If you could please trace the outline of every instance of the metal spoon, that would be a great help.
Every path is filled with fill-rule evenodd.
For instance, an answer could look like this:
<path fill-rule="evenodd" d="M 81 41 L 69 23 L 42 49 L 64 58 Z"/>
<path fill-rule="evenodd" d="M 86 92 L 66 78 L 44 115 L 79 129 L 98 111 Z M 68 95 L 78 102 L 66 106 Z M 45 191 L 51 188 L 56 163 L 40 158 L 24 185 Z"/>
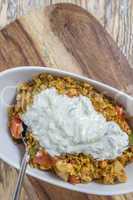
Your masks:
<path fill-rule="evenodd" d="M 25 151 L 24 156 L 22 160 L 20 169 L 18 179 L 17 181 L 15 190 L 13 196 L 13 200 L 18 200 L 20 199 L 20 195 L 22 187 L 23 181 L 25 174 L 27 166 L 29 159 L 30 158 L 28 149 L 27 145 L 26 140 L 27 127 L 23 124 L 22 140 L 25 147 Z"/>

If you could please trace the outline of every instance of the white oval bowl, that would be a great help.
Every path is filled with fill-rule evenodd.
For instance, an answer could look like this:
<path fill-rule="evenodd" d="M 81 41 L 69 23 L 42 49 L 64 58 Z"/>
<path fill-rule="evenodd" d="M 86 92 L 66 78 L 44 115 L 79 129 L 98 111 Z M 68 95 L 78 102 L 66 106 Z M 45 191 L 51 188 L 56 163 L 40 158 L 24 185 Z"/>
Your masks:
<path fill-rule="evenodd" d="M 20 168 L 20 163 L 24 150 L 22 145 L 15 144 L 12 140 L 8 128 L 8 115 L 7 110 L 8 104 L 12 103 L 16 93 L 14 87 L 23 82 L 29 80 L 31 80 L 33 75 L 43 72 L 46 72 L 54 75 L 65 76 L 70 76 L 76 79 L 80 80 L 85 81 L 91 84 L 96 88 L 111 97 L 115 98 L 116 101 L 124 106 L 129 115 L 129 116 L 133 115 L 133 97 L 130 96 L 109 86 L 94 80 L 72 73 L 50 68 L 38 67 L 21 67 L 10 69 L 0 73 L 0 122 L 1 120 L 0 129 L 0 158 L 6 162 L 10 165 L 18 169 Z M 49 172 L 41 171 L 37 169 L 33 169 L 29 165 L 26 173 L 32 176 L 47 182 L 64 188 L 81 192 L 90 194 L 103 195 L 113 195 L 122 194 L 130 192 L 133 192 L 133 164 L 129 164 L 126 168 L 126 172 L 128 177 L 128 182 L 124 183 L 112 185 L 104 185 L 92 182 L 87 184 L 82 184 L 72 185 L 61 180 Z"/>

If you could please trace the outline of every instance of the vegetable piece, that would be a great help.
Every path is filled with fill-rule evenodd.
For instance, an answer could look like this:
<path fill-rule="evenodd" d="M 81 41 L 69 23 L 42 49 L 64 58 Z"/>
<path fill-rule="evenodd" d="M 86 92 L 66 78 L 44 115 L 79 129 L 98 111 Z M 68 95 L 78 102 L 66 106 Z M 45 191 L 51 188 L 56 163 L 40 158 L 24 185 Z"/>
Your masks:
<path fill-rule="evenodd" d="M 31 158 L 32 160 L 35 156 L 37 152 L 36 146 L 33 146 L 29 148 L 30 159 Z"/>
<path fill-rule="evenodd" d="M 18 116 L 14 116 L 11 120 L 10 124 L 10 128 L 11 134 L 14 139 L 21 139 L 21 134 L 23 130 L 22 122 L 20 118 Z"/>
<path fill-rule="evenodd" d="M 118 106 L 116 106 L 116 110 L 118 115 L 120 118 L 124 115 L 124 111 L 122 107 Z"/>
<path fill-rule="evenodd" d="M 130 135 L 129 133 L 129 145 L 133 145 L 133 131 Z"/>
<path fill-rule="evenodd" d="M 42 168 L 49 169 L 54 165 L 54 158 L 53 158 L 45 151 L 43 151 L 39 150 L 36 154 L 34 158 L 33 159 L 33 164 L 39 164 L 39 165 L 44 167 Z"/>
<path fill-rule="evenodd" d="M 73 184 L 77 184 L 81 182 L 79 178 L 79 177 L 73 175 L 69 175 L 68 183 L 69 182 Z"/>

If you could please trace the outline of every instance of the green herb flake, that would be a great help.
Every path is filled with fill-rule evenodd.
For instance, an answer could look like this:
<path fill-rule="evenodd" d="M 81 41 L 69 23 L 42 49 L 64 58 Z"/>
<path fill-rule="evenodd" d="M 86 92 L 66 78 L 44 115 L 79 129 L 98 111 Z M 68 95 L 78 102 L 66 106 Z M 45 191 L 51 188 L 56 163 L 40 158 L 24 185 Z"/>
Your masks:
<path fill-rule="evenodd" d="M 129 145 L 133 145 L 133 131 L 130 135 L 129 133 Z"/>
<path fill-rule="evenodd" d="M 31 159 L 33 159 L 37 151 L 37 148 L 34 146 L 30 148 L 29 151 L 29 152 Z"/>

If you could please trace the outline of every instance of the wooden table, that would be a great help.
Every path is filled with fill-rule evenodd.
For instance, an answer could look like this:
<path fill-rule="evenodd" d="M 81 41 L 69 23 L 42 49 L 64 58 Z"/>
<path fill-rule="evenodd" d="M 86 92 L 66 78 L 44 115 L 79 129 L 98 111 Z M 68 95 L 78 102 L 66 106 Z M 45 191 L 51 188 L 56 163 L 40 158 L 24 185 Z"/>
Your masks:
<path fill-rule="evenodd" d="M 66 2 L 72 3 L 80 6 L 84 8 L 94 15 L 104 27 L 111 35 L 127 58 L 132 68 L 133 66 L 133 13 L 133 1 L 131 0 L 98 0 L 100 1 L 94 0 L 8 0 L 2 1 L 4 0 L 0 0 L 0 28 L 4 27 L 7 24 L 14 20 L 21 15 L 24 15 L 35 7 L 39 8 L 40 7 L 47 6 L 55 3 Z"/>
<path fill-rule="evenodd" d="M 111 45 L 109 51 L 109 55 L 113 48 L 112 57 L 106 57 L 110 62 L 105 64 L 112 70 L 113 75 L 110 75 L 104 66 L 102 70 L 106 72 L 106 76 L 102 77 L 99 72 L 91 70 L 86 67 L 90 66 L 87 54 L 85 57 L 85 52 L 81 53 L 77 49 L 73 49 L 73 45 L 79 48 L 78 44 L 76 44 L 73 35 L 69 35 L 69 41 L 66 37 L 59 33 L 63 31 L 61 26 L 56 29 L 57 26 L 53 26 L 51 31 L 49 24 L 49 20 L 53 20 L 55 25 L 57 25 L 53 18 L 49 18 L 49 12 L 42 10 L 35 11 L 17 21 L 1 31 L 0 36 L 0 71 L 13 66 L 26 65 L 36 65 L 58 67 L 79 73 L 88 74 L 91 76 L 115 86 L 133 95 L 132 83 L 133 77 L 133 54 L 133 1 L 127 0 L 121 2 L 120 0 L 114 1 L 99 1 L 94 0 L 88 1 L 82 0 L 84 1 L 68 1 L 78 4 L 87 9 L 97 17 L 97 18 L 112 36 L 129 60 L 130 67 L 124 57 L 115 50 L 116 48 L 109 36 L 108 41 L 111 41 Z M 99 200 L 107 200 L 111 199 L 118 200 L 129 200 L 133 199 L 133 194 L 110 197 L 87 195 L 62 189 L 37 180 L 31 177 L 26 176 L 21 196 L 21 200 L 43 200 L 47 199 L 64 200 L 70 199 L 71 200 Z M 17 177 L 17 171 L 2 161 L 0 163 L 0 200 L 9 200 L 14 189 L 16 177 Z M 103 45 L 102 52 L 108 50 L 108 47 Z M 69 34 L 67 23 L 72 23 L 69 20 L 66 24 L 66 28 Z M 120 75 L 120 80 L 115 77 L 119 74 Z M 71 46 L 67 45 L 71 40 Z M 97 62 L 95 67 L 99 67 Z M 118 72 L 123 70 L 122 74 Z M 58 25 L 62 24 L 62 20 Z M 104 60 L 106 58 L 100 57 Z M 113 70 L 118 67 L 119 69 Z M 83 26 L 81 32 L 83 31 Z"/>

